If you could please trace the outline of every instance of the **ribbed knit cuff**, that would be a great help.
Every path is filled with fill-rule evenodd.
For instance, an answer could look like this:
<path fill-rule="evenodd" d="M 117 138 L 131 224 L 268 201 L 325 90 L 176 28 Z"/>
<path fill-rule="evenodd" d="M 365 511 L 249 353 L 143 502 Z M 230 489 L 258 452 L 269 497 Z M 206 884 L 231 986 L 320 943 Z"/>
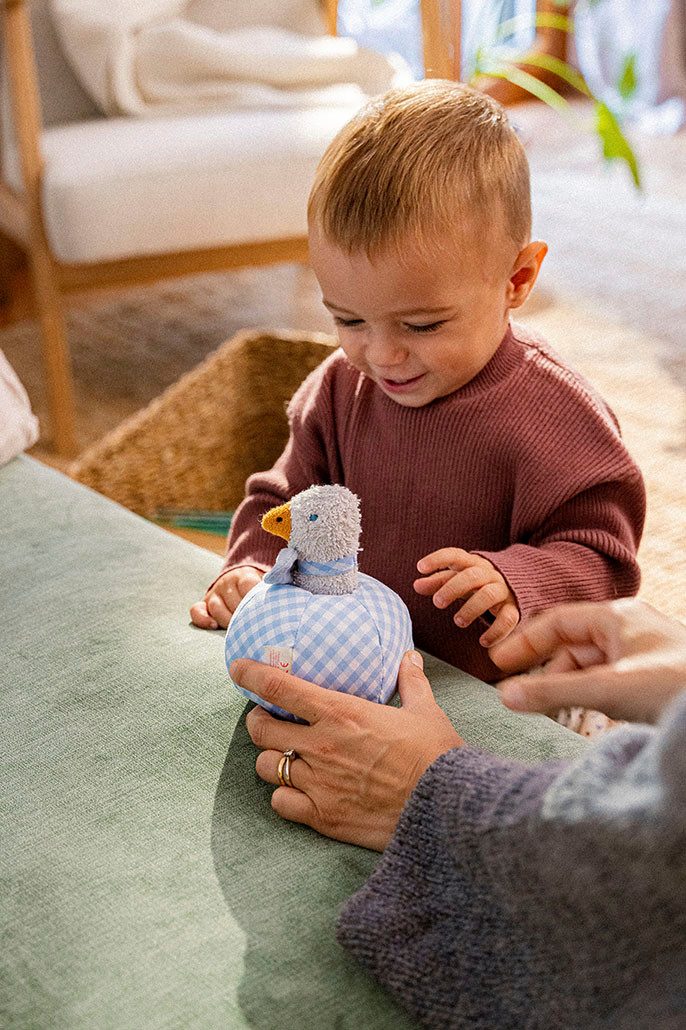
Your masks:
<path fill-rule="evenodd" d="M 552 544 L 547 547 L 535 547 L 524 544 L 515 544 L 501 551 L 478 551 L 471 552 L 486 558 L 503 576 L 514 596 L 522 618 L 556 605 L 576 600 L 602 600 L 631 593 L 630 589 L 622 590 L 619 576 L 613 574 L 603 556 L 589 548 L 578 545 L 569 553 Z"/>

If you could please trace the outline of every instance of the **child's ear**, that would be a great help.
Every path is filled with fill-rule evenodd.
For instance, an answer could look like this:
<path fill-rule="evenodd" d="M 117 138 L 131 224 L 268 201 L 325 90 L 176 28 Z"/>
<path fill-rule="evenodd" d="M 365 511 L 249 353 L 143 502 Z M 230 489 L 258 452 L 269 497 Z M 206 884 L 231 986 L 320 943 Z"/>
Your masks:
<path fill-rule="evenodd" d="M 507 298 L 509 308 L 515 308 L 521 306 L 529 295 L 535 283 L 542 263 L 548 249 L 547 244 L 542 241 L 532 241 L 520 251 L 513 266 L 507 286 Z"/>

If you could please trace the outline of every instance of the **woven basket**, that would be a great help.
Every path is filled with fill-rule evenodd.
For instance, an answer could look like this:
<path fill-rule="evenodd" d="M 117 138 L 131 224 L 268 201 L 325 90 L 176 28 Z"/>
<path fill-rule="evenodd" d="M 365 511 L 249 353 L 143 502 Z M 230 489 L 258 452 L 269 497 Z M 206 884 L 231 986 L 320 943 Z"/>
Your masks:
<path fill-rule="evenodd" d="M 234 509 L 243 497 L 246 478 L 254 472 L 270 468 L 286 444 L 288 433 L 285 405 L 305 377 L 336 348 L 334 340 L 325 334 L 248 331 L 235 336 L 146 407 L 89 448 L 68 470 L 72 477 L 147 518 L 164 509 L 222 511 Z"/>

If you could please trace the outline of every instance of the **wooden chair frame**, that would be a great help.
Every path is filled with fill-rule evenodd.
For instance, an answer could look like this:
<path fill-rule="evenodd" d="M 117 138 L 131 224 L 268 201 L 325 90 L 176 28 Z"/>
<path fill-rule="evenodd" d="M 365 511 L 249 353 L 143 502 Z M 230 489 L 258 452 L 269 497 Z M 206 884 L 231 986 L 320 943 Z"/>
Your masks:
<path fill-rule="evenodd" d="M 95 288 L 116 287 L 155 281 L 169 277 L 287 261 L 307 262 L 308 254 L 306 237 L 282 239 L 89 264 L 68 264 L 58 261 L 51 252 L 44 226 L 41 196 L 43 161 L 41 150 L 42 129 L 36 67 L 27 0 L 0 0 L 0 13 L 12 109 L 23 187 L 21 192 L 14 191 L 0 177 L 0 231 L 28 254 L 36 309 L 41 332 L 54 448 L 63 457 L 76 453 L 74 394 L 63 304 L 68 294 Z M 448 10 L 454 29 L 445 31 L 446 14 L 440 0 L 421 0 L 425 66 L 429 77 L 453 77 L 456 73 L 454 55 L 459 53 L 459 1 L 449 0 Z M 336 33 L 337 0 L 324 0 L 328 32 Z"/>

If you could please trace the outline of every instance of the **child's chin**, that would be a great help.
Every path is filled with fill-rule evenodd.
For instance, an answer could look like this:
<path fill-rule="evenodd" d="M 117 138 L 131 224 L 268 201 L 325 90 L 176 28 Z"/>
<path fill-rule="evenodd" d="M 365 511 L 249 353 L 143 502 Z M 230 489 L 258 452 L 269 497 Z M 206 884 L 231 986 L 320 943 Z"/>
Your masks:
<path fill-rule="evenodd" d="M 431 403 L 435 398 L 432 394 L 427 391 L 417 391 L 416 393 L 398 394 L 388 391 L 384 391 L 390 399 L 403 406 L 417 408 L 425 405 Z"/>

